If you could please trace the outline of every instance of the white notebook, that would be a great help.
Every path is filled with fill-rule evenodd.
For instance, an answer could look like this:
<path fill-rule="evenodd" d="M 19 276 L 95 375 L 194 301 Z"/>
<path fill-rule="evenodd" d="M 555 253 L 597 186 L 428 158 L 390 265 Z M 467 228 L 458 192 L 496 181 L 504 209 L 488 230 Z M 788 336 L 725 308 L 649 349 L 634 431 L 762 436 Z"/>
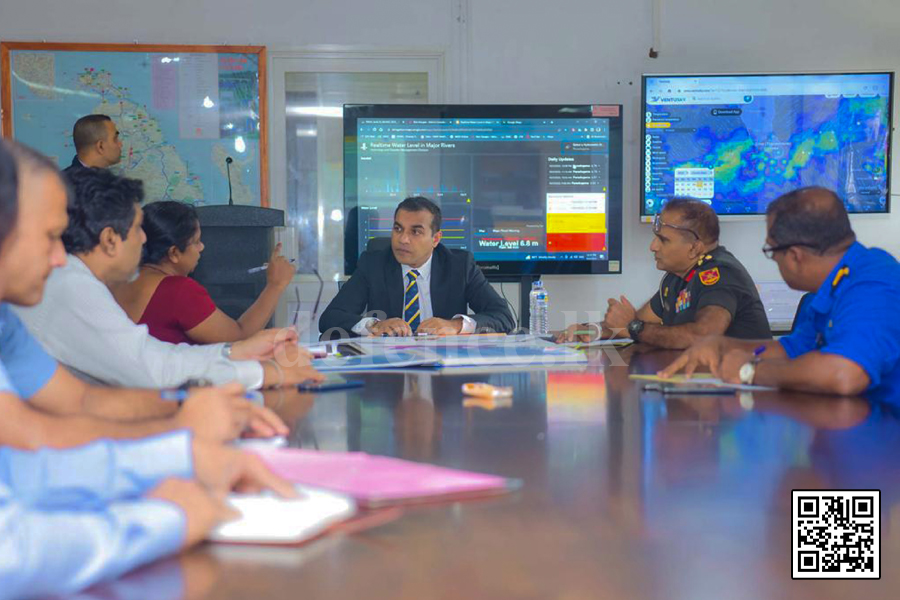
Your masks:
<path fill-rule="evenodd" d="M 333 525 L 353 517 L 356 513 L 356 503 L 348 496 L 297 484 L 296 489 L 303 495 L 297 499 L 283 499 L 269 492 L 249 495 L 233 494 L 228 497 L 228 504 L 243 516 L 235 521 L 223 523 L 211 532 L 207 539 L 216 542 L 272 544 L 297 544 L 317 536 Z"/>

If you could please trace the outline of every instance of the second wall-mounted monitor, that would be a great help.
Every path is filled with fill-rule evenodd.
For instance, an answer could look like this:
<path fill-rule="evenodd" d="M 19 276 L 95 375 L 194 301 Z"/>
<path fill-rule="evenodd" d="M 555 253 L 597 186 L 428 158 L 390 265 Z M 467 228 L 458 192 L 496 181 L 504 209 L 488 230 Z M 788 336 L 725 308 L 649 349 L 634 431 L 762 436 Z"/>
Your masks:
<path fill-rule="evenodd" d="M 621 273 L 622 239 L 622 113 L 620 105 L 345 105 L 344 110 L 345 144 L 344 148 L 346 233 L 345 238 L 345 269 L 348 275 L 355 270 L 357 258 L 375 238 L 390 237 L 395 206 L 407 196 L 423 195 L 439 203 L 443 214 L 443 243 L 448 247 L 469 250 L 487 276 Z"/>
<path fill-rule="evenodd" d="M 803 186 L 822 186 L 836 191 L 846 202 L 849 213 L 880 213 L 889 212 L 890 188 L 890 152 L 893 73 L 757 75 L 648 75 L 643 77 L 642 180 L 641 216 L 655 215 L 665 201 L 674 196 L 691 196 L 709 203 L 721 215 L 764 215 L 767 205 L 781 194 Z"/>

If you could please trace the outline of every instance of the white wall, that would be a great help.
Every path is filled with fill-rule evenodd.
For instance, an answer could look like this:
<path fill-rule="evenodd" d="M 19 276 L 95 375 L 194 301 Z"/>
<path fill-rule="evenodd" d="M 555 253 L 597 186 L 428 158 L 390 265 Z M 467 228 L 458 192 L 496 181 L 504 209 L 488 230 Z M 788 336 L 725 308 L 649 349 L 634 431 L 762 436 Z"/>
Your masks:
<path fill-rule="evenodd" d="M 445 45 L 449 43 L 451 3 L 440 0 L 379 0 L 375 3 L 359 0 L 156 0 L 149 2 L 142 0 L 73 0 L 66 2 L 55 0 L 3 0 L 0 4 L 0 39 L 7 41 L 113 42 L 199 44 L 255 44 L 275 47 L 327 44 Z"/>
<path fill-rule="evenodd" d="M 659 276 L 649 259 L 650 231 L 637 220 L 640 73 L 894 69 L 900 64 L 900 4 L 894 0 L 791 0 L 717 0 L 662 0 L 661 55 L 655 60 L 646 56 L 651 43 L 651 0 L 568 0 L 557 2 L 530 0 L 469 0 L 468 28 L 461 36 L 452 0 L 341 0 L 216 0 L 100 1 L 2 0 L 0 7 L 0 39 L 32 41 L 263 44 L 274 50 L 322 44 L 438 47 L 448 50 L 452 86 L 447 98 L 489 103 L 536 103 L 607 102 L 625 105 L 625 171 L 624 276 L 547 277 L 553 310 L 551 327 L 563 326 L 564 312 L 578 311 L 581 320 L 591 306 L 602 310 L 606 297 L 625 293 L 635 302 L 646 300 L 655 288 Z M 777 280 L 777 269 L 760 254 L 765 228 L 760 220 L 722 223 L 723 242 L 740 257 L 757 280 Z M 854 217 L 854 225 L 863 243 L 880 245 L 900 256 L 900 212 L 886 217 Z M 900 189 L 899 169 L 893 168 L 894 188 Z M 513 286 L 505 286 L 508 297 L 517 294 Z"/>

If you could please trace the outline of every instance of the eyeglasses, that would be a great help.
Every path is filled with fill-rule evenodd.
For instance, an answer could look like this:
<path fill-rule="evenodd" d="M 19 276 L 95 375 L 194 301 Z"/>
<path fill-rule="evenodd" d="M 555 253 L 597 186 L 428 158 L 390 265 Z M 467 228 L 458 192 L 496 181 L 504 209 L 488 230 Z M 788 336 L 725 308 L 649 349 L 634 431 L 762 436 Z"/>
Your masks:
<path fill-rule="evenodd" d="M 700 240 L 700 236 L 696 232 L 689 228 L 684 226 L 671 224 L 661 221 L 660 214 L 656 214 L 653 221 L 653 231 L 658 234 L 661 231 L 662 227 L 670 227 L 670 228 L 691 233 L 698 242 Z"/>
<path fill-rule="evenodd" d="M 762 247 L 762 251 L 766 258 L 772 260 L 775 253 L 786 250 L 792 247 L 798 246 L 816 249 L 818 248 L 814 245 L 803 243 L 789 243 L 785 244 L 781 244 L 773 246 L 767 245 Z"/>

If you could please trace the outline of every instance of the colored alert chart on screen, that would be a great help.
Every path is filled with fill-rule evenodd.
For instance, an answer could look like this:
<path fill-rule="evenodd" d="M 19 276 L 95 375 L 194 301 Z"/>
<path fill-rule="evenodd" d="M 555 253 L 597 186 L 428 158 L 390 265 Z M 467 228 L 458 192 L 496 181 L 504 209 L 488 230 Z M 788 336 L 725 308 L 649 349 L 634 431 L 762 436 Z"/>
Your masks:
<path fill-rule="evenodd" d="M 889 211 L 892 73 L 853 73 L 847 74 L 771 75 L 714 75 L 644 76 L 642 164 L 642 216 L 655 215 L 666 201 L 673 196 L 693 197 L 709 203 L 719 214 L 764 214 L 767 205 L 781 194 L 804 186 L 820 186 L 835 190 L 845 201 L 849 212 L 879 213 Z"/>
<path fill-rule="evenodd" d="M 547 251 L 554 253 L 605 253 L 606 246 L 605 193 L 547 193 Z"/>

